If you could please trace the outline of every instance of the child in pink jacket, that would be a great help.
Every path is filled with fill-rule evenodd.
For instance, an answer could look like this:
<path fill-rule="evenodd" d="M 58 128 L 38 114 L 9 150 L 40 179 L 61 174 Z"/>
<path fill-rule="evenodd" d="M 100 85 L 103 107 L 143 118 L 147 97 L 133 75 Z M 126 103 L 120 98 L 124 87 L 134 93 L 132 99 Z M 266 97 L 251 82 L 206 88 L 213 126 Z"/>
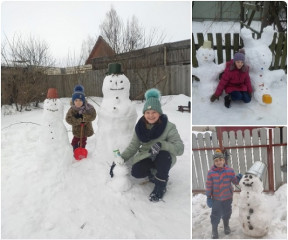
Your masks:
<path fill-rule="evenodd" d="M 226 63 L 226 68 L 223 74 L 215 92 L 210 99 L 213 103 L 217 98 L 219 101 L 219 97 L 222 93 L 224 89 L 227 94 L 224 99 L 224 103 L 225 107 L 229 108 L 231 104 L 231 100 L 236 101 L 241 100 L 245 103 L 250 103 L 253 90 L 251 84 L 249 73 L 249 67 L 245 63 L 245 54 L 243 50 L 241 50 L 234 55 L 234 59 Z"/>

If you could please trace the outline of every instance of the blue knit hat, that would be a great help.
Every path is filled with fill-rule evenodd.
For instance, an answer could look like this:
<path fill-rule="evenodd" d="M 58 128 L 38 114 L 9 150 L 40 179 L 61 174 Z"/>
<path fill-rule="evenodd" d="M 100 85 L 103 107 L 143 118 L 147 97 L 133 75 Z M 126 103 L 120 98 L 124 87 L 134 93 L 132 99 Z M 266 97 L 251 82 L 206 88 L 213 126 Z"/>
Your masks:
<path fill-rule="evenodd" d="M 85 100 L 85 98 L 84 87 L 81 85 L 76 85 L 74 88 L 74 93 L 72 95 L 72 102 L 74 103 L 75 100 L 78 99 L 82 100 L 84 104 Z"/>
<path fill-rule="evenodd" d="M 153 88 L 146 91 L 145 96 L 146 101 L 144 105 L 143 112 L 144 113 L 148 110 L 154 110 L 158 112 L 161 116 L 163 113 L 161 107 L 160 100 L 159 100 L 161 96 L 159 89 Z"/>

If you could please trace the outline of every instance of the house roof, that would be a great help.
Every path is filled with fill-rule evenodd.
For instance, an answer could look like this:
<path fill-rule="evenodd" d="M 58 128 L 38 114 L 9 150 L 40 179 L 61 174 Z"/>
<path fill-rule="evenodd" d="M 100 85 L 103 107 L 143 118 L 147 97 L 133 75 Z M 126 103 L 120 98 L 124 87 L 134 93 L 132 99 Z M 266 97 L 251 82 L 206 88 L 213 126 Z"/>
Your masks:
<path fill-rule="evenodd" d="M 103 38 L 102 36 L 99 36 L 88 58 L 85 63 L 86 64 L 91 64 L 93 58 L 103 57 L 112 56 L 116 54 L 115 52 L 110 46 Z"/>

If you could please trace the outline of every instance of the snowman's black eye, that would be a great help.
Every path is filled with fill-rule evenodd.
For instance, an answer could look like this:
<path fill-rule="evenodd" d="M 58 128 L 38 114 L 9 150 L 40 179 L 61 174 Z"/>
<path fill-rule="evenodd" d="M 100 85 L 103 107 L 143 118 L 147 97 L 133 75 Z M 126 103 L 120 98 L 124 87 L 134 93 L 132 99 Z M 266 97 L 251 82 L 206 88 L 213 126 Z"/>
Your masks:
<path fill-rule="evenodd" d="M 245 175 L 244 178 L 247 178 L 249 176 Z"/>
<path fill-rule="evenodd" d="M 120 83 L 123 83 L 123 81 L 120 81 Z"/>
<path fill-rule="evenodd" d="M 251 180 L 253 178 L 251 174 L 249 177 Z"/>
<path fill-rule="evenodd" d="M 112 82 L 112 80 L 109 81 Z"/>

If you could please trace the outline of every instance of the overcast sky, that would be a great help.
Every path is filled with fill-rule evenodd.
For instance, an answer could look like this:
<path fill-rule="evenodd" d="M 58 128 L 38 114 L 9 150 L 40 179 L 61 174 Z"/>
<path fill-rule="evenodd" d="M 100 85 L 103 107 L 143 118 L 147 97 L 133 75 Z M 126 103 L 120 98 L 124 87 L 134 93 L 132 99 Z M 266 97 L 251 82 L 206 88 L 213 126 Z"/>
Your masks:
<path fill-rule="evenodd" d="M 81 47 L 82 41 L 87 39 L 88 35 L 95 37 L 100 34 L 99 26 L 105 18 L 105 14 L 113 7 L 117 12 L 118 16 L 125 22 L 134 15 L 138 18 L 140 24 L 147 30 L 155 27 L 166 34 L 165 42 L 171 42 L 190 39 L 191 35 L 191 1 L 5 1 L 1 1 L 1 40 L 5 34 L 9 38 L 15 33 L 27 36 L 31 34 L 36 37 L 47 42 L 50 46 L 51 54 L 60 62 L 67 58 L 69 52 L 79 54 Z"/>

